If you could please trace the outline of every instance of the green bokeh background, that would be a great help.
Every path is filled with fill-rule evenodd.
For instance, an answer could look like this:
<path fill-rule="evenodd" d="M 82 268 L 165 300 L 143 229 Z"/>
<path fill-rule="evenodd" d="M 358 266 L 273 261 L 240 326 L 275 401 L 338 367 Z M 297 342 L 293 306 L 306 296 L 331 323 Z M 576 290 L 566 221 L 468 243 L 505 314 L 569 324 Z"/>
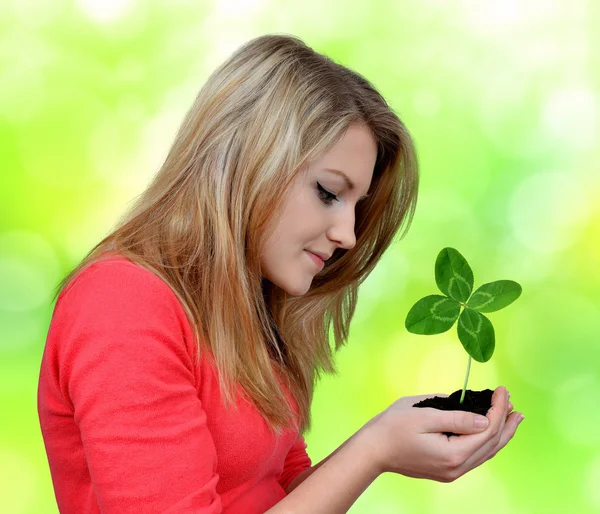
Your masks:
<path fill-rule="evenodd" d="M 13 514 L 58 512 L 35 407 L 39 364 L 53 308 L 50 298 L 53 287 L 110 228 L 159 167 L 190 104 L 209 73 L 234 50 L 252 37 L 271 32 L 295 34 L 319 51 L 366 76 L 376 85 L 413 133 L 419 154 L 422 180 L 415 220 L 407 236 L 389 252 L 363 286 L 348 346 L 339 353 L 339 377 L 326 377 L 318 386 L 313 406 L 314 427 L 306 436 L 310 457 L 317 464 L 370 419 L 401 396 L 453 391 L 461 387 L 467 359 L 454 330 L 428 338 L 406 332 L 403 317 L 417 299 L 436 292 L 433 271 L 436 255 L 444 245 L 458 248 L 475 272 L 475 286 L 497 279 L 514 279 L 524 286 L 521 298 L 507 309 L 489 315 L 496 329 L 496 350 L 490 362 L 471 366 L 470 389 L 508 387 L 514 406 L 527 416 L 512 442 L 494 458 L 449 485 L 388 474 L 377 479 L 350 509 L 353 514 L 403 513 L 576 514 L 600 512 L 600 306 L 597 295 L 600 288 L 600 2 L 577 0 L 426 0 L 375 0 L 353 4 L 340 0 L 275 1 L 101 0 L 4 0 L 0 8 L 0 294 L 0 511 Z"/>

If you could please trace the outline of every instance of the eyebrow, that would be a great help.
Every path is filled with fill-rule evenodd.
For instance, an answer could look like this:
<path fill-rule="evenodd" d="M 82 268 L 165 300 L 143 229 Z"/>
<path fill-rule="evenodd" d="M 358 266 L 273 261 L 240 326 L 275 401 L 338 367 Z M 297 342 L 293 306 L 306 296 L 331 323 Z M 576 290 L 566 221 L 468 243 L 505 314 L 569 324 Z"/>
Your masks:
<path fill-rule="evenodd" d="M 351 180 L 343 171 L 335 169 L 327 168 L 324 169 L 324 170 L 342 177 L 343 178 L 345 182 L 347 187 L 350 191 L 354 191 L 356 188 L 355 184 L 351 181 Z M 361 201 L 368 197 L 371 194 L 367 193 L 359 198 L 359 201 Z"/>

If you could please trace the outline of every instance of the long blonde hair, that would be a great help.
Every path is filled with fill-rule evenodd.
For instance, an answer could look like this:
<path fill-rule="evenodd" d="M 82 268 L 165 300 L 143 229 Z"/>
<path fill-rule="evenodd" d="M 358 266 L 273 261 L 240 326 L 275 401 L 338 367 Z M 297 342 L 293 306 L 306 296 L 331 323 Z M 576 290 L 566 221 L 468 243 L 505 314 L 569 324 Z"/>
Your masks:
<path fill-rule="evenodd" d="M 292 425 L 302 434 L 311 427 L 310 408 L 314 387 L 322 372 L 337 375 L 328 333 L 332 324 L 336 353 L 347 341 L 360 283 L 368 276 L 403 225 L 408 230 L 416 205 L 418 182 L 417 161 L 413 143 L 406 128 L 375 87 L 362 76 L 315 51 L 295 36 L 268 33 L 244 44 L 211 74 L 188 111 L 160 170 L 112 230 L 58 285 L 55 298 L 83 268 L 110 249 L 152 272 L 168 284 L 181 302 L 196 336 L 198 346 L 213 353 L 226 408 L 234 404 L 235 384 L 239 384 L 277 435 Z M 368 198 L 356 206 L 356 246 L 350 250 L 338 248 L 321 272 L 314 277 L 310 290 L 303 296 L 293 296 L 263 280 L 260 265 L 261 245 L 265 242 L 267 222 L 282 208 L 281 201 L 296 174 L 340 139 L 351 124 L 366 124 L 379 148 Z M 300 424 L 295 424 L 293 414 L 275 374 L 284 379 L 299 408 Z"/>

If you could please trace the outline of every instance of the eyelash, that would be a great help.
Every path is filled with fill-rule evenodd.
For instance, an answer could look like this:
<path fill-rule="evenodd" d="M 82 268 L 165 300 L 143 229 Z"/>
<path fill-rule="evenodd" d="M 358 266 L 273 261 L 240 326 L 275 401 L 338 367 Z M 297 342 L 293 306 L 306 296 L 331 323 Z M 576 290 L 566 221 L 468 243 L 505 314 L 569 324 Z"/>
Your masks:
<path fill-rule="evenodd" d="M 319 197 L 324 204 L 328 206 L 331 206 L 333 201 L 339 201 L 337 196 L 334 194 L 330 192 L 325 189 L 317 182 L 317 189 Z"/>

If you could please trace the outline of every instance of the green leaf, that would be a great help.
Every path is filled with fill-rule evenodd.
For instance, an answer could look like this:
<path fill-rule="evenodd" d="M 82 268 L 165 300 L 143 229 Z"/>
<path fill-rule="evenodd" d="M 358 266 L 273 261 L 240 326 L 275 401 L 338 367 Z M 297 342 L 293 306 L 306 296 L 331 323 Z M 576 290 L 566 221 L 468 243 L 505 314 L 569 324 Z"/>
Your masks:
<path fill-rule="evenodd" d="M 495 335 L 493 326 L 489 319 L 482 314 L 469 308 L 465 308 L 459 318 L 457 329 L 459 338 L 463 346 L 472 358 L 479 362 L 486 362 L 492 357 L 495 347 Z"/>
<path fill-rule="evenodd" d="M 474 280 L 473 272 L 466 260 L 458 251 L 453 248 L 448 247 L 441 250 L 436 260 L 435 267 L 435 278 L 439 289 L 448 296 L 460 302 L 466 302 L 472 292 Z"/>
<path fill-rule="evenodd" d="M 509 280 L 499 280 L 482 285 L 476 290 L 467 302 L 467 306 L 480 312 L 493 312 L 501 309 L 507 306 L 516 300 L 521 295 L 522 287 L 517 282 Z"/>
<path fill-rule="evenodd" d="M 444 296 L 438 295 L 429 295 L 416 302 L 408 313 L 405 321 L 405 325 L 408 331 L 416 334 L 427 335 L 437 334 L 445 332 L 451 328 L 458 318 L 461 307 L 459 303 L 454 300 Z"/>

